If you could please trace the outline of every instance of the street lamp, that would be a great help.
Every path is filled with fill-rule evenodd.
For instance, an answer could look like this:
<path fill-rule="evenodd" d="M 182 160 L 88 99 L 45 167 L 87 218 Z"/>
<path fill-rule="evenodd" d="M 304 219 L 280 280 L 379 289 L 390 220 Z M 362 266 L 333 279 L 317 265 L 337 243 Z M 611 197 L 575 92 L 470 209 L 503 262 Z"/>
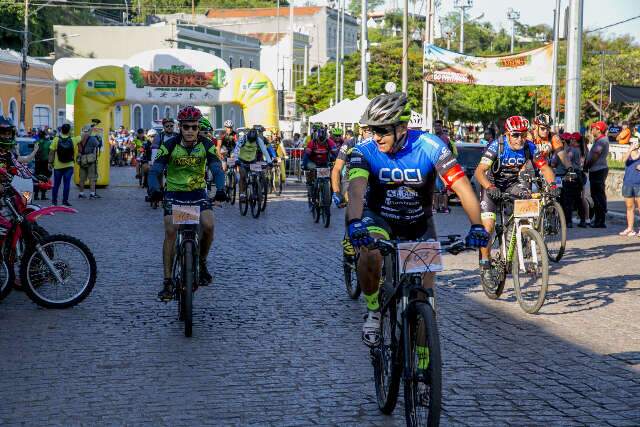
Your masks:
<path fill-rule="evenodd" d="M 511 8 L 510 7 L 507 11 L 507 18 L 512 21 L 511 36 L 511 43 L 510 52 L 512 53 L 514 52 L 515 32 L 515 22 L 520 19 L 520 12 L 515 10 Z"/>
<path fill-rule="evenodd" d="M 28 48 L 32 45 L 38 43 L 52 41 L 56 39 L 54 37 L 33 41 L 28 41 L 28 31 L 22 31 L 23 35 L 23 41 L 22 56 L 21 69 L 20 92 L 21 102 L 19 124 L 21 130 L 25 128 L 26 104 L 26 89 L 27 71 L 29 67 L 28 60 Z M 78 33 L 65 36 L 66 38 L 79 36 Z"/>
<path fill-rule="evenodd" d="M 464 53 L 464 20 L 465 10 L 469 8 L 473 7 L 473 0 L 455 0 L 454 8 L 460 8 L 460 44 L 459 51 L 461 54 Z"/>

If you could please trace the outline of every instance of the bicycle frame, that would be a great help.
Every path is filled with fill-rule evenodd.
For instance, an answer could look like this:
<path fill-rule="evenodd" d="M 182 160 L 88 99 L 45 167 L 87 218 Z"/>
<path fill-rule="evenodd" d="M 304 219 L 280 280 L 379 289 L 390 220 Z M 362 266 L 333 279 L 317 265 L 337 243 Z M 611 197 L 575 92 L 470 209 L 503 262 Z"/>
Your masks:
<path fill-rule="evenodd" d="M 199 274 L 199 242 L 200 224 L 190 224 L 188 225 L 179 225 L 175 244 L 174 265 L 179 262 L 182 263 L 182 259 L 184 252 L 185 243 L 189 241 L 193 243 L 195 252 L 194 256 L 195 266 L 195 270 L 194 291 L 197 287 Z M 182 277 L 174 277 L 174 279 L 179 279 L 180 287 L 182 287 Z M 176 289 L 176 294 L 182 289 Z M 180 273 L 183 274 L 182 268 Z"/>
<path fill-rule="evenodd" d="M 504 236 L 501 240 L 501 246 L 500 251 L 508 266 L 512 262 L 516 246 L 522 249 L 522 228 L 529 228 L 535 229 L 540 216 L 533 220 L 526 218 L 515 218 L 512 213 L 505 224 L 504 222 L 504 202 L 500 201 L 497 208 L 500 218 L 500 224 L 496 223 L 496 233 L 500 232 Z M 518 251 L 519 263 L 520 267 L 524 265 L 524 259 L 522 251 Z M 532 250 L 533 261 L 538 264 L 537 252 Z M 505 233 L 511 228 L 509 235 Z M 532 245 L 536 243 L 531 242 Z M 509 241 L 508 247 L 507 240 Z"/>

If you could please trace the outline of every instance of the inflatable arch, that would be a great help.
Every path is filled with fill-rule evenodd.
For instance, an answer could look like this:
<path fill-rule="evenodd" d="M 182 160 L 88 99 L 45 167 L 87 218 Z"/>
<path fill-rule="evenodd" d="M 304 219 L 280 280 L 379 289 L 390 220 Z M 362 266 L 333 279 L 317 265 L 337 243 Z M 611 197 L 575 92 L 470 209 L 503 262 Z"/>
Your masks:
<path fill-rule="evenodd" d="M 277 94 L 270 79 L 260 71 L 244 68 L 229 69 L 228 65 L 220 58 L 204 52 L 182 49 L 160 49 L 141 53 L 124 61 L 114 60 L 115 65 L 100 65 L 92 67 L 89 59 L 63 59 L 58 69 L 54 65 L 54 73 L 59 81 L 73 81 L 72 75 L 65 75 L 64 68 L 69 69 L 73 63 L 83 63 L 87 70 L 77 83 L 73 100 L 74 130 L 76 135 L 80 134 L 81 128 L 95 118 L 100 119 L 103 129 L 103 141 L 108 141 L 108 131 L 111 126 L 111 111 L 114 105 L 123 104 L 146 103 L 182 105 L 210 106 L 228 103 L 238 104 L 243 110 L 245 126 L 260 124 L 268 128 L 278 128 Z M 99 185 L 109 185 L 110 150 L 101 150 L 98 161 Z M 76 169 L 75 182 L 79 180 Z"/>

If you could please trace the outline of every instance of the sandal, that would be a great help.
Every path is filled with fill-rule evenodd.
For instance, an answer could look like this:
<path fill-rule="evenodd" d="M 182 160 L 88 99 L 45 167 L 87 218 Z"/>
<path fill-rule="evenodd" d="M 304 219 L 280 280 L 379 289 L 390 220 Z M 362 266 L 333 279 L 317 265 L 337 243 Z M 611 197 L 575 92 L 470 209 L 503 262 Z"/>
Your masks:
<path fill-rule="evenodd" d="M 636 236 L 637 233 L 632 229 L 631 229 L 628 228 L 619 233 L 620 236 L 628 236 L 633 237 L 631 236 Z"/>

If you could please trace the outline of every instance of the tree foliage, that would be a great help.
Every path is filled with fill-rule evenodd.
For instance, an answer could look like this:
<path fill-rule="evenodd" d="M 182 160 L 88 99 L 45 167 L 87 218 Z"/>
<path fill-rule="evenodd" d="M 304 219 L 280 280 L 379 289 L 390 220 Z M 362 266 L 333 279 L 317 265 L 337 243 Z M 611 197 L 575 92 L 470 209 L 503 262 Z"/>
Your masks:
<path fill-rule="evenodd" d="M 362 0 L 351 0 L 348 8 L 350 13 L 354 16 L 361 16 Z M 368 0 L 367 5 L 367 10 L 372 11 L 381 6 L 385 4 L 385 0 Z"/>

